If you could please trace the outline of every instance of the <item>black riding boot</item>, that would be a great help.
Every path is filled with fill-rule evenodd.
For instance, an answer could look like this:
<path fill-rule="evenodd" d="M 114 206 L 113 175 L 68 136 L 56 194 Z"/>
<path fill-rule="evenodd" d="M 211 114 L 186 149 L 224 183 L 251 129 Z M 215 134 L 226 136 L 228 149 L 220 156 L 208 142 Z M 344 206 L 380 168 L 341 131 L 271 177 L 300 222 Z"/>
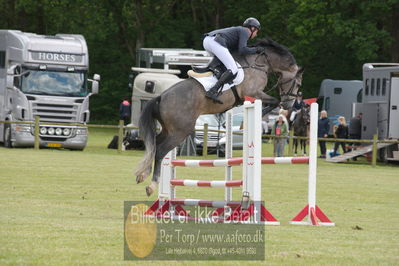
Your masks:
<path fill-rule="evenodd" d="M 206 92 L 205 96 L 208 98 L 212 99 L 215 102 L 221 104 L 223 104 L 224 103 L 220 100 L 218 98 L 219 92 L 218 94 L 219 89 L 223 87 L 224 84 L 230 82 L 234 79 L 235 75 L 233 74 L 232 74 L 231 70 L 227 70 L 222 74 L 220 78 L 216 83 L 210 90 Z"/>

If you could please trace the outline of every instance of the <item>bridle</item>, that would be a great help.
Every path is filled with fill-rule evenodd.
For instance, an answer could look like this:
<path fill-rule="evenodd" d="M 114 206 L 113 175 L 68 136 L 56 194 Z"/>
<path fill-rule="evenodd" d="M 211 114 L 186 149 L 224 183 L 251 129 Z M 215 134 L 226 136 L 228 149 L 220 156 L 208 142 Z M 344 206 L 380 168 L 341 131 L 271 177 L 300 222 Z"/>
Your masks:
<path fill-rule="evenodd" d="M 282 76 L 281 74 L 280 76 L 275 84 L 269 89 L 265 92 L 266 94 L 273 90 L 277 88 L 279 92 L 280 99 L 283 97 L 295 97 L 298 95 L 293 92 L 296 87 L 300 88 L 299 87 L 296 81 L 295 77 L 281 82 Z M 268 71 L 265 70 L 266 63 L 265 65 L 260 65 L 256 63 L 258 58 L 261 56 L 265 56 L 267 63 L 267 64 L 271 70 L 271 73 L 279 73 L 275 71 L 274 70 L 265 51 L 264 51 L 260 53 L 259 53 L 255 59 L 255 64 L 253 65 L 249 64 L 249 63 L 246 57 L 244 57 L 244 59 L 247 65 L 240 68 L 244 69 L 248 69 L 250 68 L 255 69 L 261 71 L 265 73 L 266 77 L 268 76 Z M 281 92 L 282 90 L 282 85 L 289 83 L 290 82 L 292 83 L 288 91 L 286 92 Z M 292 101 L 290 100 L 284 100 L 282 102 Z"/>

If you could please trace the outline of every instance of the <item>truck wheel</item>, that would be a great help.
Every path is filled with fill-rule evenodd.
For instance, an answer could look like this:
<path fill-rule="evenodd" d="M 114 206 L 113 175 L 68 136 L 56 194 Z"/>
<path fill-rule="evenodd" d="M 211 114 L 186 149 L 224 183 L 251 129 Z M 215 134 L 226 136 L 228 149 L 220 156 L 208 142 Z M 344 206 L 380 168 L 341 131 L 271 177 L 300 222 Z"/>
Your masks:
<path fill-rule="evenodd" d="M 4 131 L 4 147 L 8 148 L 12 148 L 11 133 L 11 125 L 9 124 L 5 124 Z"/>

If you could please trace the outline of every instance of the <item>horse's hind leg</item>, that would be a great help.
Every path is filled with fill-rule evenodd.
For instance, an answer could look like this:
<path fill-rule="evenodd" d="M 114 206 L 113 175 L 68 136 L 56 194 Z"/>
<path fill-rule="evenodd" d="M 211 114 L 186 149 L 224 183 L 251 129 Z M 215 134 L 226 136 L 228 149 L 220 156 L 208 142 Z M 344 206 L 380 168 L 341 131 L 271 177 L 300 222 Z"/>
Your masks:
<path fill-rule="evenodd" d="M 189 133 L 185 134 L 170 134 L 165 137 L 163 141 L 160 145 L 157 145 L 157 147 L 155 157 L 154 170 L 151 185 L 146 187 L 146 190 L 147 196 L 150 196 L 156 189 L 158 185 L 159 181 L 160 173 L 161 169 L 162 161 L 166 154 L 182 142 L 184 139 Z"/>
<path fill-rule="evenodd" d="M 145 169 L 145 170 L 142 174 L 138 175 L 137 175 L 136 179 L 137 183 L 140 183 L 144 181 L 146 177 L 150 175 L 152 170 L 152 165 L 149 166 L 149 167 Z M 167 136 L 167 134 L 163 129 L 156 137 L 156 147 L 162 143 Z"/>

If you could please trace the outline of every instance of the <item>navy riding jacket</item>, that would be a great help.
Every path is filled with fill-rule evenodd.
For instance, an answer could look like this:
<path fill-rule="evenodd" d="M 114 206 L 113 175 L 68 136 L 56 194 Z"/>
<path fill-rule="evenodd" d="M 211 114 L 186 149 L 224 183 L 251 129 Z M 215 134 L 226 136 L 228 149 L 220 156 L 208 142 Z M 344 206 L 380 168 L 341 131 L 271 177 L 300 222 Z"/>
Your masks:
<path fill-rule="evenodd" d="M 295 100 L 293 105 L 292 108 L 295 112 L 296 111 L 303 109 L 301 108 L 305 106 L 305 102 L 302 100 L 298 102 L 299 101 Z"/>
<path fill-rule="evenodd" d="M 322 118 L 318 120 L 318 137 L 323 139 L 326 133 L 328 135 L 330 127 L 329 120 L 328 118 Z"/>
<path fill-rule="evenodd" d="M 249 38 L 248 32 L 246 28 L 241 26 L 236 27 L 232 27 L 215 30 L 204 35 L 207 36 L 216 36 L 215 41 L 225 47 L 231 52 L 237 51 L 241 54 L 253 54 L 257 52 L 257 47 L 248 47 L 247 42 Z"/>

